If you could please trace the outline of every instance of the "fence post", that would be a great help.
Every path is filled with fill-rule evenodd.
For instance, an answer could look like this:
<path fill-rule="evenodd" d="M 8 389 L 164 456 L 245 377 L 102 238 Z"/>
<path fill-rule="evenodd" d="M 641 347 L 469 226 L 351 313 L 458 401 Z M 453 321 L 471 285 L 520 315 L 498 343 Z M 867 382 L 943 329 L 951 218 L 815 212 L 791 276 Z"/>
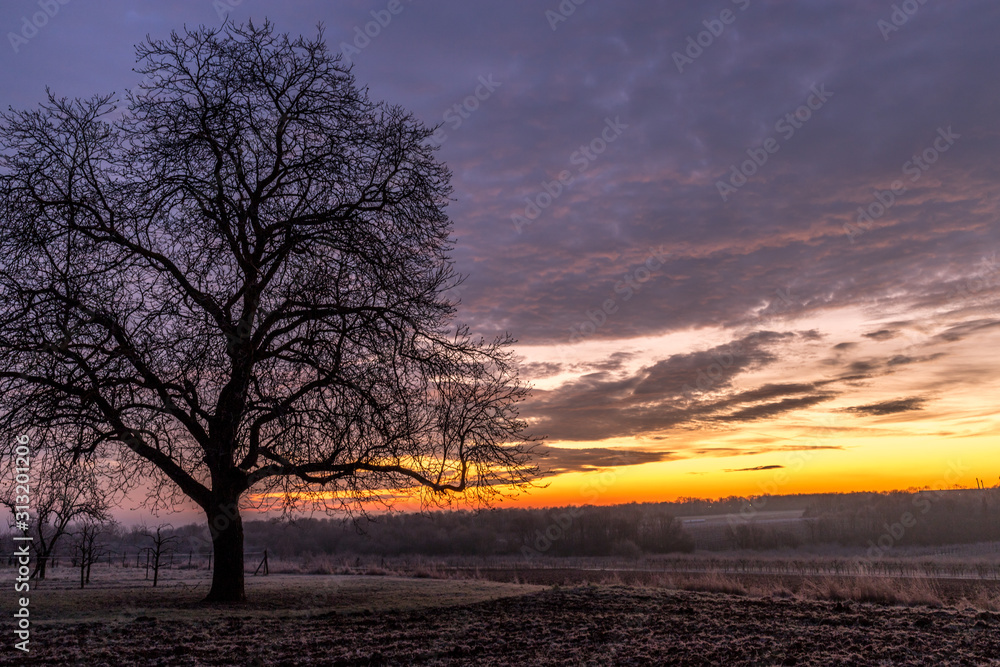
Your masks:
<path fill-rule="evenodd" d="M 262 577 L 268 575 L 268 557 L 266 548 L 263 554 L 263 558 L 261 562 L 255 570 L 252 576 L 257 576 L 258 572 L 259 572 L 263 569 Z"/>

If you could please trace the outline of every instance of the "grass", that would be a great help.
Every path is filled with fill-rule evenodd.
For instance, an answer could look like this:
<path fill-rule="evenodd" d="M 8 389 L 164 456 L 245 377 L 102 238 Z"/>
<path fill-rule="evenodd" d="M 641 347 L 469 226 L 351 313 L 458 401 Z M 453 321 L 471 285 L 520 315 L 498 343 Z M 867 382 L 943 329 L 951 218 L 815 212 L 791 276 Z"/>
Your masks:
<path fill-rule="evenodd" d="M 803 567 L 804 574 L 796 574 L 794 568 L 773 568 L 763 561 L 760 568 L 748 567 L 742 572 L 710 570 L 702 572 L 651 572 L 643 579 L 624 577 L 635 572 L 627 569 L 587 572 L 582 582 L 605 585 L 626 585 L 632 582 L 667 589 L 786 599 L 866 602 L 885 605 L 942 607 L 947 606 L 985 611 L 1000 611 L 1000 593 L 996 587 L 980 588 L 973 586 L 957 595 L 943 589 L 938 580 L 918 574 L 914 576 L 849 573 L 845 576 L 818 573 L 827 571 L 826 560 L 820 560 L 811 567 Z M 516 584 L 532 581 L 525 573 L 525 568 L 510 564 L 506 575 L 501 571 L 484 575 L 480 568 L 449 568 L 445 561 L 430 559 L 402 560 L 333 558 L 328 556 L 309 558 L 298 567 L 300 572 L 398 576 L 426 579 L 480 579 L 491 576 Z M 562 559 L 551 559 L 550 567 L 570 566 L 576 563 L 562 563 Z M 733 558 L 731 562 L 746 560 Z"/>
<path fill-rule="evenodd" d="M 748 596 L 792 599 L 865 602 L 884 605 L 941 607 L 948 606 L 963 610 L 1000 611 L 1000 594 L 994 589 L 979 589 L 963 594 L 956 599 L 946 594 L 937 580 L 920 577 L 895 577 L 861 576 L 801 578 L 783 577 L 750 577 L 714 572 L 659 575 L 650 582 L 653 587 L 677 590 L 709 592 Z M 619 577 L 610 577 L 600 583 L 614 584 L 619 582 Z"/>
<path fill-rule="evenodd" d="M 460 564 L 451 559 L 336 556 L 322 554 L 288 560 L 270 559 L 270 577 L 247 576 L 248 606 L 269 615 L 306 615 L 320 613 L 350 613 L 360 610 L 398 610 L 458 604 L 539 590 L 542 585 L 584 583 L 629 585 L 775 599 L 849 601 L 889 605 L 943 607 L 1000 612 L 1000 588 L 987 572 L 987 581 L 950 583 L 924 575 L 930 567 L 944 577 L 952 570 L 971 571 L 978 563 L 978 555 L 938 559 L 932 566 L 923 554 L 907 563 L 910 567 L 893 568 L 893 561 L 865 572 L 839 567 L 836 556 L 783 558 L 773 555 L 755 558 L 748 554 L 661 557 L 624 561 L 620 559 L 463 559 Z M 50 571 L 50 580 L 32 586 L 32 613 L 35 620 L 77 620 L 94 617 L 94 609 L 111 609 L 116 618 L 129 619 L 144 616 L 186 618 L 224 612 L 199 605 L 210 585 L 210 572 L 203 568 L 177 567 L 161 571 L 160 585 L 154 590 L 143 569 L 100 566 L 94 567 L 92 584 L 82 591 L 78 589 L 77 571 L 67 567 Z M 7 597 L 0 606 L 0 612 L 7 613 L 11 600 Z M 563 580 L 563 570 L 576 576 Z"/>
<path fill-rule="evenodd" d="M 267 577 L 246 577 L 248 603 L 241 605 L 205 605 L 200 603 L 209 589 L 210 579 L 203 573 L 175 573 L 154 588 L 140 576 L 121 579 L 122 570 L 113 569 L 92 578 L 92 585 L 82 591 L 73 579 L 53 579 L 33 587 L 30 594 L 32 623 L 76 623 L 94 621 L 129 621 L 143 617 L 165 620 L 191 620 L 223 616 L 286 617 L 415 610 L 468 604 L 539 591 L 545 587 L 488 581 L 415 579 L 388 575 L 377 577 L 333 575 L 273 574 Z M 14 596 L 2 596 L 0 613 L 9 616 L 13 611 Z"/>
<path fill-rule="evenodd" d="M 641 584 L 676 590 L 701 591 L 736 595 L 806 600 L 850 601 L 905 606 L 951 607 L 984 611 L 1000 611 L 1000 587 L 997 583 L 1000 566 L 995 560 L 982 557 L 985 553 L 995 553 L 996 544 L 966 546 L 967 553 L 931 556 L 922 550 L 900 551 L 896 557 L 867 560 L 849 552 L 833 554 L 731 552 L 727 554 L 691 554 L 624 559 L 616 558 L 447 558 L 435 559 L 406 557 L 385 559 L 358 557 L 342 560 L 343 571 L 357 573 L 377 572 L 385 568 L 398 574 L 446 579 L 455 577 L 490 578 L 511 582 L 558 583 Z M 536 575 L 546 570 L 582 570 L 582 578 L 563 581 L 554 574 L 550 581 Z M 965 579 L 946 583 L 937 577 Z"/>

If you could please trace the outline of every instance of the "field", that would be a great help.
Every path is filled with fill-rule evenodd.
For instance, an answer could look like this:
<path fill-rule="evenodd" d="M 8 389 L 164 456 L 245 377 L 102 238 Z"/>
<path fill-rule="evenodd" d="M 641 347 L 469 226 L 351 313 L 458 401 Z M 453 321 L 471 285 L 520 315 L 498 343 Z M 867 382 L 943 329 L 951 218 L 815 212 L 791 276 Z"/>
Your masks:
<path fill-rule="evenodd" d="M 134 568 L 127 579 L 117 567 L 95 570 L 91 587 L 79 591 L 68 567 L 33 592 L 30 664 L 49 665 L 645 665 L 963 665 L 1000 664 L 1000 613 L 996 612 L 997 582 L 938 578 L 811 577 L 796 575 L 701 573 L 657 573 L 575 567 L 482 569 L 475 573 L 442 567 L 410 573 L 415 575 L 273 574 L 267 577 L 247 577 L 249 603 L 235 608 L 199 604 L 209 584 L 205 570 L 168 570 L 155 590 Z M 2 653 L 5 664 L 17 662 L 8 646 Z M 10 618 L 10 596 L 3 596 L 3 616 Z"/>

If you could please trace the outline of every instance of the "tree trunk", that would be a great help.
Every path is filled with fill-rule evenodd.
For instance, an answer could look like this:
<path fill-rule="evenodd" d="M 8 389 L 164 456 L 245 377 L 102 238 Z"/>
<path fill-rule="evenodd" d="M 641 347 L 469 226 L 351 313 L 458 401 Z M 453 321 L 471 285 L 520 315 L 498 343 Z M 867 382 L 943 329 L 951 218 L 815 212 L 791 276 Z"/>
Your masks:
<path fill-rule="evenodd" d="M 242 522 L 235 497 L 231 502 L 227 501 L 214 503 L 208 513 L 209 528 L 213 541 L 214 563 L 212 586 L 205 602 L 245 602 L 244 557 L 244 536 Z"/>
<path fill-rule="evenodd" d="M 35 578 L 40 581 L 45 579 L 48 556 L 44 554 L 37 559 L 34 571 L 30 578 Z"/>

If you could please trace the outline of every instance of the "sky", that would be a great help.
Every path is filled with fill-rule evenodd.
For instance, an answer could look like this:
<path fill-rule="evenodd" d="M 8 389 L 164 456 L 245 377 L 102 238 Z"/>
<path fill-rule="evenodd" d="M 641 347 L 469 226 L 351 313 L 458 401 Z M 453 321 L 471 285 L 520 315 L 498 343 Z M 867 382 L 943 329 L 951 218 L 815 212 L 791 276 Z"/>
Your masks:
<path fill-rule="evenodd" d="M 136 86 L 133 44 L 185 26 L 269 18 L 280 32 L 313 35 L 322 22 L 330 49 L 342 52 L 373 98 L 404 106 L 429 125 L 438 125 L 439 156 L 453 171 L 454 260 L 461 274 L 459 319 L 487 337 L 506 330 L 516 337 L 523 375 L 536 389 L 521 409 L 533 432 L 546 438 L 545 485 L 509 502 L 533 506 L 670 500 L 680 497 L 975 486 L 977 476 L 991 486 L 1000 481 L 1000 363 L 995 351 L 1000 338 L 1000 167 L 999 5 L 993 0 L 846 0 L 662 2 L 624 0 L 292 2 L 240 1 L 9 0 L 0 7 L 0 102 L 22 108 L 38 105 L 49 86 L 59 96 L 89 96 Z"/>

